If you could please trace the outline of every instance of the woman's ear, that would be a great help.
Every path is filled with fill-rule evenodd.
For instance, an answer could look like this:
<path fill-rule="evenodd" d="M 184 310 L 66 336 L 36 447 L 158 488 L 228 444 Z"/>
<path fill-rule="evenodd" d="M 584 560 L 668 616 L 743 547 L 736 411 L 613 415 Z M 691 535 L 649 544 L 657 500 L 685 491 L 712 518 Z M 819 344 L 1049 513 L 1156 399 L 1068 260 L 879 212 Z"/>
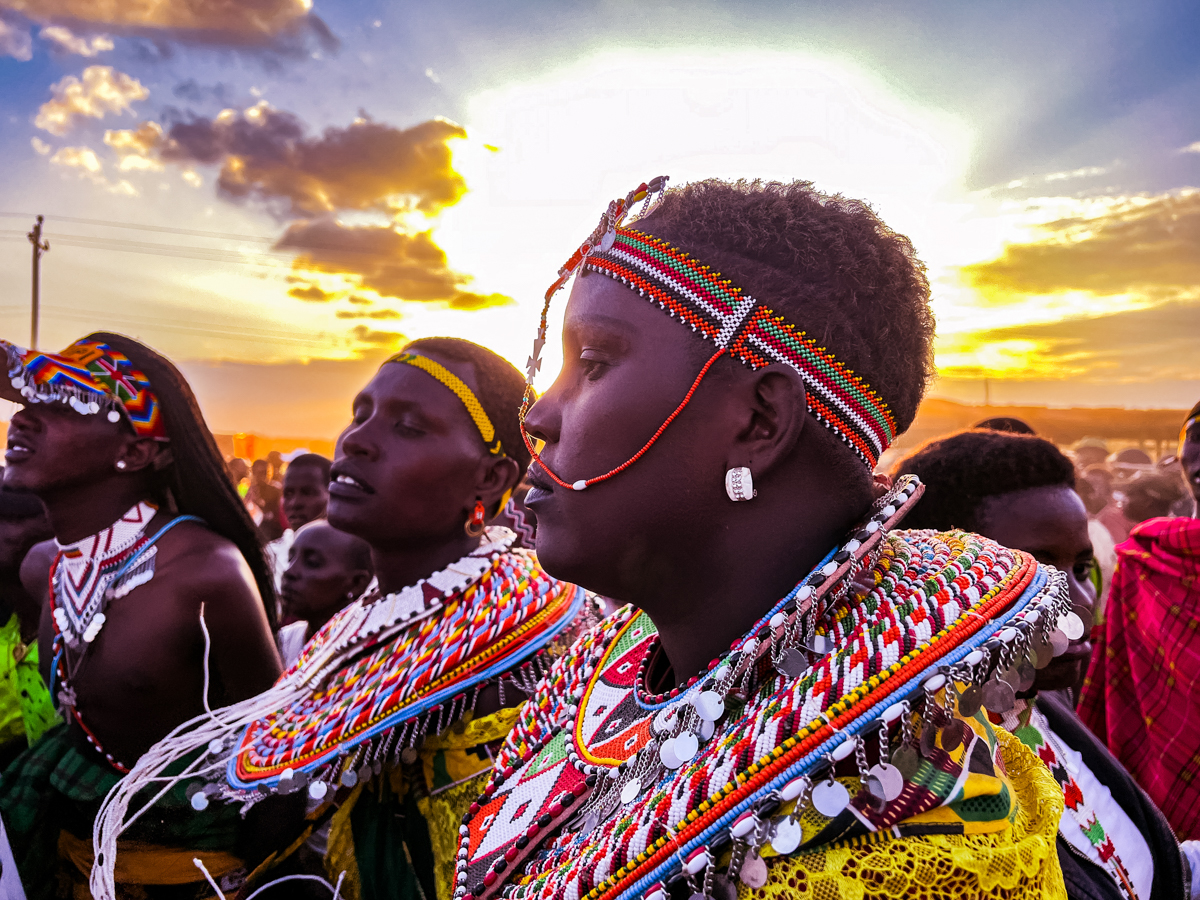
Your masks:
<path fill-rule="evenodd" d="M 508 456 L 490 457 L 481 468 L 480 477 L 477 482 L 475 496 L 481 499 L 491 519 L 493 510 L 497 512 L 501 500 L 517 487 L 521 476 L 520 465 Z"/>
<path fill-rule="evenodd" d="M 355 570 L 351 578 L 351 589 L 354 593 L 356 597 L 361 596 L 371 582 L 373 575 L 369 570 L 363 569 Z"/>
<path fill-rule="evenodd" d="M 125 463 L 119 467 L 123 472 L 130 473 L 140 472 L 146 470 L 161 471 L 172 464 L 173 458 L 169 444 L 152 438 L 130 436 L 124 443 L 118 453 L 117 460 Z"/>
<path fill-rule="evenodd" d="M 748 466 L 756 477 L 766 473 L 791 457 L 796 448 L 807 419 L 806 411 L 807 393 L 802 378 L 793 367 L 783 364 L 773 364 L 747 374 L 735 396 L 740 408 L 741 425 L 727 463 L 730 468 Z"/>

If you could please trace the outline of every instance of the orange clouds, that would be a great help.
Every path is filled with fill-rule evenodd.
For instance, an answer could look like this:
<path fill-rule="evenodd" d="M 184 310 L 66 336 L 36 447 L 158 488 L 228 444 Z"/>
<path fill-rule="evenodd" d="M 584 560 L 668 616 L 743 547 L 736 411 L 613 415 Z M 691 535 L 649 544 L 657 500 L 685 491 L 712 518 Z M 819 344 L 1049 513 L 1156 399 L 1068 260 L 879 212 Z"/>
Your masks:
<path fill-rule="evenodd" d="M 449 269 L 444 251 L 434 243 L 430 232 L 406 233 L 384 226 L 348 226 L 328 218 L 298 222 L 291 225 L 274 248 L 302 251 L 293 264 L 296 270 L 352 275 L 359 286 L 383 296 L 412 301 L 442 301 L 452 308 L 470 310 L 511 303 L 511 299 L 502 295 L 482 295 L 463 290 L 470 279 Z"/>
<path fill-rule="evenodd" d="M 171 31 L 183 37 L 217 40 L 232 43 L 265 43 L 280 34 L 293 29 L 310 15 L 311 0 L 144 0 L 0 0 L 0 8 L 9 9 L 39 22 L 76 22 L 105 26 L 117 29 Z"/>
<path fill-rule="evenodd" d="M 467 137 L 463 127 L 438 118 L 404 130 L 361 118 L 345 128 L 328 128 L 320 137 L 307 137 L 305 124 L 292 113 L 275 109 L 264 101 L 244 111 L 225 110 L 213 119 L 199 118 L 173 124 L 159 150 L 164 160 L 203 164 L 222 163 L 218 183 L 221 192 L 234 199 L 257 198 L 287 216 L 311 216 L 341 210 L 379 209 L 397 211 L 411 207 L 430 214 L 455 203 L 466 190 L 465 182 L 453 166 L 448 140 Z"/>
<path fill-rule="evenodd" d="M 100 119 L 109 113 L 122 113 L 131 110 L 131 104 L 149 96 L 149 91 L 136 79 L 107 66 L 89 66 L 82 72 L 82 79 L 69 75 L 51 87 L 53 98 L 41 106 L 35 120 L 36 127 L 58 136 L 66 135 L 80 118 L 87 117 Z"/>
<path fill-rule="evenodd" d="M 1168 195 L 1121 205 L 1098 217 L 1062 219 L 1042 226 L 1047 235 L 1046 241 L 1008 246 L 998 259 L 965 267 L 962 271 L 968 283 L 990 294 L 1016 293 L 1037 295 L 1073 290 L 1109 295 L 1135 291 L 1174 289 L 1200 285 L 1200 191 L 1174 196 Z"/>

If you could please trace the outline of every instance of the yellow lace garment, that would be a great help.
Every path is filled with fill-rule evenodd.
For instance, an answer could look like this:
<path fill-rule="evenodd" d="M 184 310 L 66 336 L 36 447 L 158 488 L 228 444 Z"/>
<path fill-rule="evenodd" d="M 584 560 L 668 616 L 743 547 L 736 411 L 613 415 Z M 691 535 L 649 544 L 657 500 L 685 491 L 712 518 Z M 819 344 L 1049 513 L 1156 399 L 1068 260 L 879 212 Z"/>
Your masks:
<path fill-rule="evenodd" d="M 1063 807 L 1062 793 L 1043 764 L 1017 739 L 997 727 L 995 731 L 1008 781 L 1016 796 L 1018 809 L 1011 827 L 993 833 L 889 838 L 850 846 L 832 847 L 768 861 L 768 883 L 757 891 L 739 883 L 738 900 L 788 900 L 799 897 L 817 900 L 984 900 L 1014 900 L 1018 898 L 1063 900 L 1067 897 L 1055 850 L 1055 838 Z"/>

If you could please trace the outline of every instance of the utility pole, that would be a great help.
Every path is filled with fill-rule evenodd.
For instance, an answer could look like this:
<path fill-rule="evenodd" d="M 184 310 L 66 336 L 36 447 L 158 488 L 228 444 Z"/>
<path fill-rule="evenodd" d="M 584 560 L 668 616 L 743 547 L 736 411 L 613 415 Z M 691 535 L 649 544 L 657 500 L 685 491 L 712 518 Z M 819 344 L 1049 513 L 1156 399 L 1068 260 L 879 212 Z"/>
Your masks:
<path fill-rule="evenodd" d="M 31 334 L 30 349 L 37 349 L 38 342 L 40 287 L 40 259 L 43 253 L 48 252 L 50 245 L 48 240 L 42 241 L 42 228 L 44 217 L 38 214 L 33 230 L 27 236 L 33 247 L 32 262 L 32 291 Z"/>

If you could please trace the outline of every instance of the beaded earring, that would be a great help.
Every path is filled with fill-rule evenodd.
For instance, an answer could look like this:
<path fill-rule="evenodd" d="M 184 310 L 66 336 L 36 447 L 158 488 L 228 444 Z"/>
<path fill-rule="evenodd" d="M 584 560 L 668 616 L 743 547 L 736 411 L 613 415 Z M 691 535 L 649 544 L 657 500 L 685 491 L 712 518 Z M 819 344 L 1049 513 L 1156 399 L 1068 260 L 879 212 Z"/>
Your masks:
<path fill-rule="evenodd" d="M 727 494 L 732 501 L 748 501 L 757 496 L 757 492 L 754 488 L 752 475 L 749 467 L 731 467 L 727 472 L 725 478 L 725 487 Z"/>
<path fill-rule="evenodd" d="M 119 470 L 123 471 L 127 468 L 127 464 L 125 460 L 119 460 L 115 462 L 115 467 Z"/>
<path fill-rule="evenodd" d="M 484 506 L 481 499 L 477 498 L 476 503 L 464 527 L 467 534 L 472 537 L 478 537 L 484 532 L 486 514 Z"/>

